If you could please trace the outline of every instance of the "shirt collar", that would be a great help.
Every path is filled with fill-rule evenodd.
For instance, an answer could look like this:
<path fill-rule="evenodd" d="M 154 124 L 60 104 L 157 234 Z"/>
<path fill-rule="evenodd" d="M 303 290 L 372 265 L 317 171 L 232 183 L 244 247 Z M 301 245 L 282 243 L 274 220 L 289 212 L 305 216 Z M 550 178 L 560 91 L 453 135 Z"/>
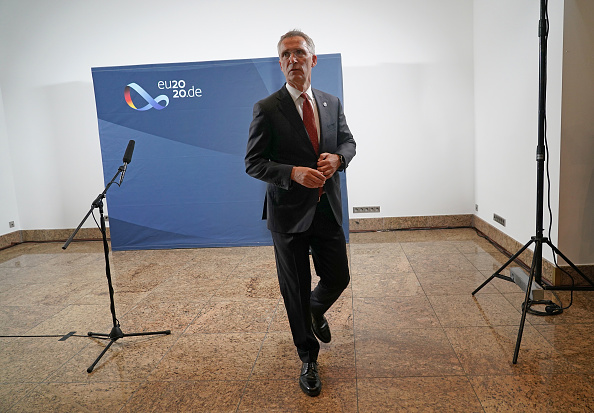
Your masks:
<path fill-rule="evenodd" d="M 302 92 L 297 89 L 286 83 L 286 88 L 287 90 L 290 94 L 294 101 L 296 101 L 300 97 L 303 92 Z M 305 93 L 309 96 L 310 101 L 315 102 L 312 91 L 311 86 L 303 93 Z"/>

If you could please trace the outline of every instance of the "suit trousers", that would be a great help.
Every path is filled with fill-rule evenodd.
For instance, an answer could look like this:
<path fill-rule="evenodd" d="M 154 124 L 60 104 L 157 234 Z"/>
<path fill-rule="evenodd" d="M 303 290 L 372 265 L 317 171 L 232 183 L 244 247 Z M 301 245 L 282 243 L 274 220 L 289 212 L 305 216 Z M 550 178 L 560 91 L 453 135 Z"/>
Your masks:
<path fill-rule="evenodd" d="M 285 233 L 271 232 L 273 240 L 279 284 L 285 305 L 295 346 L 302 362 L 310 362 L 317 361 L 320 345 L 311 328 L 311 315 L 322 316 L 339 297 L 347 286 L 350 280 L 345 238 L 342 226 L 336 221 L 326 195 L 323 194 L 317 206 L 315 216 L 309 229 L 301 233 Z M 312 280 L 309 255 L 310 247 L 315 270 L 320 279 L 315 289 L 311 291 Z"/>

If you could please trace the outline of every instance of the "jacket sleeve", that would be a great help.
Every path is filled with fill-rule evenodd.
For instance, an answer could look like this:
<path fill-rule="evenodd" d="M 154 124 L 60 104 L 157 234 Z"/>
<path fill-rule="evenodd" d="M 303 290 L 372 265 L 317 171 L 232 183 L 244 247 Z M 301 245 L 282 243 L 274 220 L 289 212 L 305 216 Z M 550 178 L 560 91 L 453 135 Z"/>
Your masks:
<path fill-rule="evenodd" d="M 271 147 L 273 136 L 273 129 L 271 126 L 271 122 L 265 111 L 262 103 L 259 102 L 254 105 L 253 114 L 253 119 L 250 126 L 245 161 L 246 173 L 255 178 L 274 185 L 284 189 L 289 189 L 291 185 L 291 174 L 293 166 L 276 162 L 271 160 Z"/>
<path fill-rule="evenodd" d="M 338 169 L 341 171 L 345 170 L 356 153 L 356 144 L 352 134 L 347 124 L 342 105 L 339 99 L 338 102 L 338 117 L 337 148 L 335 153 L 344 156 L 345 163 Z"/>

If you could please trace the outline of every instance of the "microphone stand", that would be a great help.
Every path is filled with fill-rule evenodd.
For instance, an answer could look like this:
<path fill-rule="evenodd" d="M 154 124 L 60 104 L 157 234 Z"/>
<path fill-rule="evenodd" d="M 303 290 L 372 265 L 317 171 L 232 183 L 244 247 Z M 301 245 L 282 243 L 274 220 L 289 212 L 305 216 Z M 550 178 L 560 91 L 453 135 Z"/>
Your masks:
<path fill-rule="evenodd" d="M 88 367 L 87 372 L 91 373 L 98 362 L 111 346 L 115 342 L 120 339 L 126 337 L 150 335 L 168 335 L 172 332 L 169 330 L 153 332 L 133 333 L 123 333 L 120 327 L 120 323 L 117 319 L 114 298 L 114 290 L 112 284 L 111 273 L 109 261 L 109 246 L 107 241 L 105 221 L 103 206 L 103 200 L 110 187 L 115 181 L 120 173 L 124 172 L 127 165 L 121 165 L 118 169 L 117 173 L 107 185 L 104 190 L 93 202 L 90 209 L 79 225 L 74 231 L 63 246 L 62 249 L 66 249 L 87 219 L 92 213 L 95 208 L 99 208 L 100 218 L 100 227 L 102 235 L 103 245 L 105 260 L 106 277 L 107 277 L 113 326 L 111 332 L 107 334 L 88 332 L 88 336 L 94 338 L 108 339 L 110 341 L 90 367 Z"/>
<path fill-rule="evenodd" d="M 527 313 L 531 305 L 536 303 L 529 299 L 532 289 L 533 281 L 541 286 L 543 290 L 556 291 L 594 291 L 594 282 L 589 278 L 575 265 L 553 244 L 551 240 L 544 236 L 544 229 L 543 220 L 545 155 L 546 115 L 547 46 L 548 32 L 548 13 L 547 8 L 548 0 L 540 0 L 540 9 L 539 32 L 540 41 L 539 48 L 539 90 L 538 121 L 537 168 L 537 201 L 536 234 L 514 255 L 488 279 L 472 292 L 473 296 L 493 279 L 498 278 L 510 282 L 514 282 L 512 278 L 501 274 L 503 270 L 520 256 L 530 245 L 534 243 L 534 252 L 529 279 L 525 293 L 525 298 L 522 308 L 522 314 L 513 357 L 513 364 L 517 364 L 518 357 Z M 550 246 L 554 254 L 559 256 L 578 274 L 590 285 L 587 286 L 554 286 L 543 284 L 542 277 L 542 250 L 544 245 Z M 551 302 L 547 302 L 546 313 L 553 315 L 561 314 L 564 309 L 557 306 Z"/>

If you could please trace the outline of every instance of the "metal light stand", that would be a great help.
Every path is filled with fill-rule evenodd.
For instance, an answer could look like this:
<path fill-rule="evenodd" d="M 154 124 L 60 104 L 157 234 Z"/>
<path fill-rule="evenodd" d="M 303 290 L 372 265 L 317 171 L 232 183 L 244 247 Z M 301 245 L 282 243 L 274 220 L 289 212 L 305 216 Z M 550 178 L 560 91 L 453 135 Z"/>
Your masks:
<path fill-rule="evenodd" d="M 109 247 L 107 239 L 104 213 L 103 208 L 103 200 L 107 191 L 114 182 L 120 173 L 125 172 L 125 165 L 121 165 L 116 174 L 108 184 L 104 190 L 93 202 L 89 211 L 75 230 L 63 246 L 62 249 L 66 249 L 82 226 L 87 219 L 92 213 L 95 208 L 99 208 L 100 218 L 100 227 L 102 234 L 104 252 L 106 269 L 106 275 L 108 283 L 110 302 L 110 308 L 112 316 L 113 326 L 111 332 L 107 334 L 88 332 L 89 337 L 105 339 L 109 339 L 109 342 L 94 362 L 87 370 L 88 373 L 91 373 L 98 362 L 111 346 L 115 342 L 121 338 L 134 336 L 157 335 L 167 335 L 172 332 L 169 330 L 153 332 L 135 333 L 123 333 L 120 327 L 119 321 L 117 320 L 114 299 L 114 292 L 112 284 L 111 274 L 109 260 Z"/>
<path fill-rule="evenodd" d="M 545 154 L 546 112 L 546 87 L 547 65 L 547 42 L 549 25 L 548 24 L 547 0 L 540 0 L 540 9 L 539 33 L 540 41 L 539 70 L 539 103 L 537 160 L 537 202 L 536 235 L 527 243 L 487 280 L 471 293 L 474 295 L 495 277 L 508 281 L 513 282 L 512 278 L 499 274 L 503 270 L 524 252 L 531 244 L 535 244 L 533 257 L 529 279 L 522 311 L 522 315 L 513 358 L 513 364 L 517 363 L 518 355 L 527 313 L 530 306 L 530 294 L 533 280 L 545 290 L 560 291 L 594 291 L 594 282 L 586 276 L 564 255 L 552 243 L 548 238 L 543 236 L 543 221 Z M 552 249 L 553 253 L 558 255 L 577 273 L 591 285 L 589 286 L 551 286 L 542 284 L 542 248 L 545 243 Z"/>

